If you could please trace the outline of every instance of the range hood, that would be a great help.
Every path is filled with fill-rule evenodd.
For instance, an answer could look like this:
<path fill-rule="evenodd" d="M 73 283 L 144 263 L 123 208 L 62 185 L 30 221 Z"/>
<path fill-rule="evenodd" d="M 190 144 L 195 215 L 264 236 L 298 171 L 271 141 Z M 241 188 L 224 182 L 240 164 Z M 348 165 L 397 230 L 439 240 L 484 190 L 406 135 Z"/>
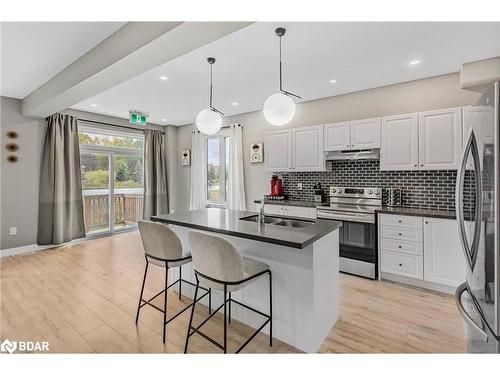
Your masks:
<path fill-rule="evenodd" d="M 380 157 L 380 149 L 376 149 L 356 150 L 334 151 L 325 152 L 325 160 L 361 160 L 374 159 L 378 160 Z"/>

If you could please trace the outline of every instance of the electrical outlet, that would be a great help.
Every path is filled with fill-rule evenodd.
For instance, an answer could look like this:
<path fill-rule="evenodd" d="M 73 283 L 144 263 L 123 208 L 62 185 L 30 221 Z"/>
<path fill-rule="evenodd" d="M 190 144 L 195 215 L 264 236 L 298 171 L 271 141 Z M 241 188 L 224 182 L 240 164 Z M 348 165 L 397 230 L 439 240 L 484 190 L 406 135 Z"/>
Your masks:
<path fill-rule="evenodd" d="M 297 184 L 297 188 L 298 190 L 302 190 L 303 187 L 301 182 L 300 182 L 298 183 Z"/>
<path fill-rule="evenodd" d="M 17 235 L 17 227 L 10 227 L 10 234 L 11 236 L 16 235 Z"/>

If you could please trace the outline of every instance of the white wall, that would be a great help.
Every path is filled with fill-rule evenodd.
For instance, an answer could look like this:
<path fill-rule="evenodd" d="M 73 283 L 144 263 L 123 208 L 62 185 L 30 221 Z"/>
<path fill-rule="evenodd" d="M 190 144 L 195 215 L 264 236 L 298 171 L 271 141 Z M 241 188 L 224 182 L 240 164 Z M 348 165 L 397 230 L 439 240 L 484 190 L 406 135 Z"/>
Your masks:
<path fill-rule="evenodd" d="M 287 127 L 295 127 L 374 117 L 473 104 L 479 97 L 478 93 L 461 89 L 460 84 L 459 73 L 446 75 L 357 92 L 298 104 L 295 117 Z M 277 129 L 266 122 L 261 111 L 224 118 L 223 126 L 233 123 L 242 123 L 243 129 L 244 164 L 246 186 L 247 209 L 253 209 L 253 201 L 260 198 L 269 192 L 269 182 L 271 174 L 264 171 L 264 164 L 251 164 L 249 160 L 250 144 L 264 141 L 264 132 Z M 177 186 L 177 194 L 173 199 L 176 210 L 187 210 L 189 206 L 190 167 L 182 167 L 178 159 L 176 176 Z M 196 127 L 193 124 L 179 127 L 177 134 L 178 138 L 178 153 L 182 150 L 191 149 L 191 132 Z"/>

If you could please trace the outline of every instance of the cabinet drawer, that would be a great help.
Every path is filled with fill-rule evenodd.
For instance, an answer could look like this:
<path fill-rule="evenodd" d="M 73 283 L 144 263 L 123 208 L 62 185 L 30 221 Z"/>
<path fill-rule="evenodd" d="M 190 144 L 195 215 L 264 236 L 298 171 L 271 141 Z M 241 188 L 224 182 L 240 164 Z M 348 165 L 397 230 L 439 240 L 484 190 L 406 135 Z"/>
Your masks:
<path fill-rule="evenodd" d="M 386 225 L 400 227 L 418 229 L 422 229 L 422 218 L 417 216 L 394 215 L 390 214 L 379 214 L 379 220 L 381 225 Z"/>
<path fill-rule="evenodd" d="M 422 229 L 413 229 L 398 227 L 384 226 L 380 226 L 380 237 L 385 238 L 399 240 L 407 241 L 422 242 Z"/>
<path fill-rule="evenodd" d="M 423 255 L 423 247 L 421 242 L 406 241 L 389 239 L 385 238 L 380 238 L 380 247 L 382 251 L 386 250 L 387 251 L 391 251 L 413 255 Z"/>
<path fill-rule="evenodd" d="M 381 251 L 381 271 L 385 272 L 418 279 L 423 279 L 423 257 L 392 252 L 390 251 Z"/>
<path fill-rule="evenodd" d="M 295 217 L 312 218 L 316 218 L 316 209 L 312 207 L 287 206 L 286 208 L 285 206 L 285 215 Z"/>
<path fill-rule="evenodd" d="M 284 210 L 285 210 L 286 207 L 281 205 L 270 204 L 266 204 L 268 205 L 265 205 L 264 210 L 265 214 L 272 215 L 284 215 L 286 214 Z"/>

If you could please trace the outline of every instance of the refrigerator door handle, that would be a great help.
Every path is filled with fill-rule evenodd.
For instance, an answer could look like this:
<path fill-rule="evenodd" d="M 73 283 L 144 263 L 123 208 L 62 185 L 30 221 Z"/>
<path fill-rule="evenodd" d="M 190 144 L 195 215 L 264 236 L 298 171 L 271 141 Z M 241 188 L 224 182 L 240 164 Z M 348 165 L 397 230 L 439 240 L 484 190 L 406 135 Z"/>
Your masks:
<path fill-rule="evenodd" d="M 467 283 L 462 283 L 457 289 L 455 293 L 455 301 L 457 305 L 459 312 L 463 318 L 470 327 L 474 328 L 484 342 L 488 342 L 488 335 L 482 327 L 481 327 L 472 319 L 463 306 L 461 299 L 462 294 L 467 290 L 468 291 L 467 287 Z"/>
<path fill-rule="evenodd" d="M 482 180 L 479 153 L 475 136 L 472 127 L 468 135 L 466 144 L 460 158 L 456 184 L 456 215 L 459 228 L 459 233 L 463 251 L 470 270 L 473 271 L 477 257 L 480 239 L 482 218 Z M 475 183 L 475 220 L 473 240 L 470 246 L 466 235 L 465 226 L 463 196 L 464 182 L 467 165 L 467 159 L 470 151 L 474 160 Z"/>

